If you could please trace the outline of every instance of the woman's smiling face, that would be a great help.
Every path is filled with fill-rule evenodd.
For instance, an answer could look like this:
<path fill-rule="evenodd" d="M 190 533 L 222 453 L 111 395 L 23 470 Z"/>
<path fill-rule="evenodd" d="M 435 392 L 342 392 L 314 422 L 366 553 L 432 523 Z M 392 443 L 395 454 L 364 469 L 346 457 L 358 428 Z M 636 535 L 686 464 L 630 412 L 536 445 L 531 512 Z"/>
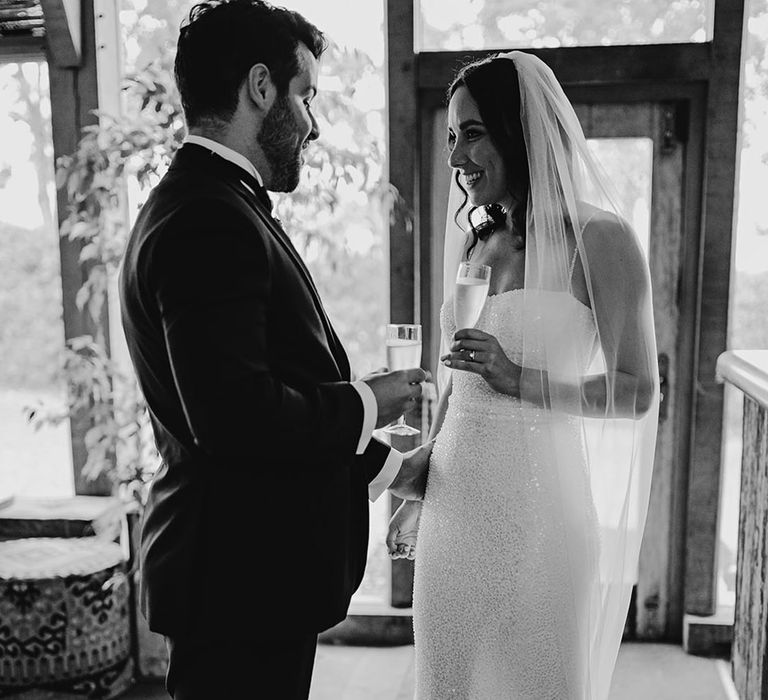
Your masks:
<path fill-rule="evenodd" d="M 450 150 L 449 165 L 460 172 L 460 182 L 467 192 L 472 206 L 478 206 L 499 203 L 507 209 L 513 199 L 509 192 L 508 172 L 502 157 L 492 141 L 489 133 L 482 120 L 477 104 L 465 86 L 459 86 L 450 99 L 448 110 L 448 145 Z"/>

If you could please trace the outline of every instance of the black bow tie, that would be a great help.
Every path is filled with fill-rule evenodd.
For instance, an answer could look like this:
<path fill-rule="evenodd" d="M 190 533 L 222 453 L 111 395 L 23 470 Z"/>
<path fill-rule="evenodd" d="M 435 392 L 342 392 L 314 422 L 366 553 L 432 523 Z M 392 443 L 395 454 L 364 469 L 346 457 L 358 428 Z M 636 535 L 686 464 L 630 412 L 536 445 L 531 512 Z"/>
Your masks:
<path fill-rule="evenodd" d="M 273 207 L 272 202 L 267 191 L 252 174 L 242 169 L 240 176 L 242 183 L 255 193 L 258 199 L 262 202 L 269 212 L 271 212 Z"/>
<path fill-rule="evenodd" d="M 194 143 L 183 145 L 180 154 L 183 159 L 185 153 L 195 159 L 200 158 L 199 154 L 206 153 L 209 159 L 204 165 L 213 169 L 227 179 L 236 178 L 248 189 L 252 191 L 270 213 L 272 209 L 272 202 L 265 188 L 259 182 L 257 178 L 243 167 L 221 156 L 207 147 Z"/>

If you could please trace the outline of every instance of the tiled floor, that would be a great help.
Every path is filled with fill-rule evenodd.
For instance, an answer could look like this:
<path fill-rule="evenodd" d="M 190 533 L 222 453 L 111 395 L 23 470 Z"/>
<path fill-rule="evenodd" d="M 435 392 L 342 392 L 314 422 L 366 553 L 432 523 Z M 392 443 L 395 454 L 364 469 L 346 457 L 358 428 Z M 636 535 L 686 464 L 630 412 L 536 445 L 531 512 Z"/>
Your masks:
<path fill-rule="evenodd" d="M 688 655 L 680 647 L 671 645 L 629 643 L 622 646 L 619 656 L 610 700 L 738 700 L 729 685 L 729 667 L 726 662 Z M 310 700 L 412 700 L 413 684 L 413 650 L 411 646 L 395 647 L 356 647 L 319 645 L 317 655 Z M 160 684 L 135 686 L 120 700 L 169 700 Z"/>

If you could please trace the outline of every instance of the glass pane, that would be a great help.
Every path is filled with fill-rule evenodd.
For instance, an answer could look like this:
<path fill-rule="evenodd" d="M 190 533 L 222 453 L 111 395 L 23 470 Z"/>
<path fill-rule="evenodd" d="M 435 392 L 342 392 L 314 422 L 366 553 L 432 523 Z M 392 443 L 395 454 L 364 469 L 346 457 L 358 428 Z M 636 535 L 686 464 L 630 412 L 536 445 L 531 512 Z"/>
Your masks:
<path fill-rule="evenodd" d="M 447 51 L 575 46 L 605 46 L 610 45 L 703 42 L 711 40 L 714 0 L 683 0 L 672 3 L 661 0 L 635 0 L 619 3 L 612 0 L 548 0 L 541 2 L 530 0 L 456 0 L 448 4 L 441 0 L 420 0 L 417 15 L 416 45 L 418 51 Z"/>
<path fill-rule="evenodd" d="M 380 198 L 380 188 L 385 176 L 386 140 L 383 2 L 376 0 L 349 2 L 345 0 L 289 0 L 281 4 L 301 13 L 320 28 L 333 44 L 322 58 L 316 111 L 321 131 L 318 146 L 333 159 L 351 166 L 350 175 L 339 181 L 333 210 L 321 203 L 309 227 L 304 228 L 296 215 L 292 234 L 314 276 L 325 305 L 350 357 L 353 373 L 362 376 L 385 365 L 384 327 L 389 317 L 388 218 L 386 201 Z M 386 493 L 369 506 L 371 518 L 367 564 L 364 579 L 352 602 L 389 604 L 391 567 L 385 544 L 390 496 Z M 302 187 L 309 192 L 311 170 L 305 171 L 299 191 L 292 197 L 285 197 L 301 214 L 303 203 Z"/>
<path fill-rule="evenodd" d="M 321 60 L 319 93 L 314 105 L 320 128 L 320 139 L 307 151 L 310 165 L 319 166 L 305 168 L 298 190 L 290 195 L 273 196 L 276 212 L 310 268 L 328 312 L 348 352 L 355 376 L 360 377 L 385 364 L 383 327 L 388 320 L 388 206 L 385 187 L 385 108 L 383 3 L 378 0 L 350 3 L 345 0 L 288 0 L 279 4 L 299 12 L 325 32 L 332 44 Z M 121 0 L 120 21 L 123 29 L 125 73 L 141 69 L 150 61 L 172 57 L 180 22 L 194 2 L 190 0 Z M 389 513 L 389 497 L 385 493 L 371 508 L 371 532 L 366 576 L 356 596 L 357 601 L 388 603 L 390 566 L 384 543 Z M 129 182 L 132 218 L 146 195 Z"/>
<path fill-rule="evenodd" d="M 636 232 L 647 259 L 649 248 L 651 200 L 651 179 L 653 160 L 653 141 L 648 138 L 602 138 L 588 140 L 589 148 L 601 164 L 614 188 L 618 201 L 619 210 L 626 216 Z"/>
<path fill-rule="evenodd" d="M 60 410 L 65 404 L 65 387 L 57 375 L 59 356 L 64 344 L 58 234 L 55 218 L 55 189 L 48 72 L 46 63 L 0 63 L 0 248 L 0 374 L 0 497 L 10 492 L 20 496 L 66 497 L 74 494 L 69 425 L 67 420 L 54 427 L 46 426 L 35 432 L 25 419 L 24 408 L 41 403 L 47 410 Z"/>
<path fill-rule="evenodd" d="M 768 348 L 768 319 L 765 302 L 768 297 L 768 210 L 765 206 L 765 184 L 768 180 L 768 133 L 765 128 L 768 118 L 768 72 L 766 68 L 768 45 L 768 4 L 763 0 L 751 0 L 745 9 L 748 18 L 747 29 L 742 55 L 744 59 L 740 139 L 740 167 L 735 195 L 737 218 L 735 233 L 730 305 L 728 347 L 734 349 Z M 720 539 L 718 557 L 718 603 L 723 606 L 733 606 L 735 601 L 735 574 L 741 470 L 742 437 L 741 428 L 743 393 L 726 385 L 721 495 Z"/>

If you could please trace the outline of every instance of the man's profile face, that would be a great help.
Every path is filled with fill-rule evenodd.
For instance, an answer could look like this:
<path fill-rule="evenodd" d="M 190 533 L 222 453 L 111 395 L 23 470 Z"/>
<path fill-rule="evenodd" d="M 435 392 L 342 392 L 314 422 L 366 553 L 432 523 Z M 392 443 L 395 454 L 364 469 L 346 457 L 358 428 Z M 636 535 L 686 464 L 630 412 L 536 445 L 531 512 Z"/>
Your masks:
<path fill-rule="evenodd" d="M 303 157 L 302 151 L 310 142 L 318 137 L 319 132 L 315 118 L 312 114 L 310 104 L 317 92 L 318 63 L 313 54 L 303 43 L 299 43 L 297 50 L 299 65 L 298 73 L 291 80 L 285 94 L 279 95 L 265 117 L 257 139 L 270 165 L 271 175 L 268 189 L 277 192 L 289 192 L 295 190 L 298 185 Z"/>

